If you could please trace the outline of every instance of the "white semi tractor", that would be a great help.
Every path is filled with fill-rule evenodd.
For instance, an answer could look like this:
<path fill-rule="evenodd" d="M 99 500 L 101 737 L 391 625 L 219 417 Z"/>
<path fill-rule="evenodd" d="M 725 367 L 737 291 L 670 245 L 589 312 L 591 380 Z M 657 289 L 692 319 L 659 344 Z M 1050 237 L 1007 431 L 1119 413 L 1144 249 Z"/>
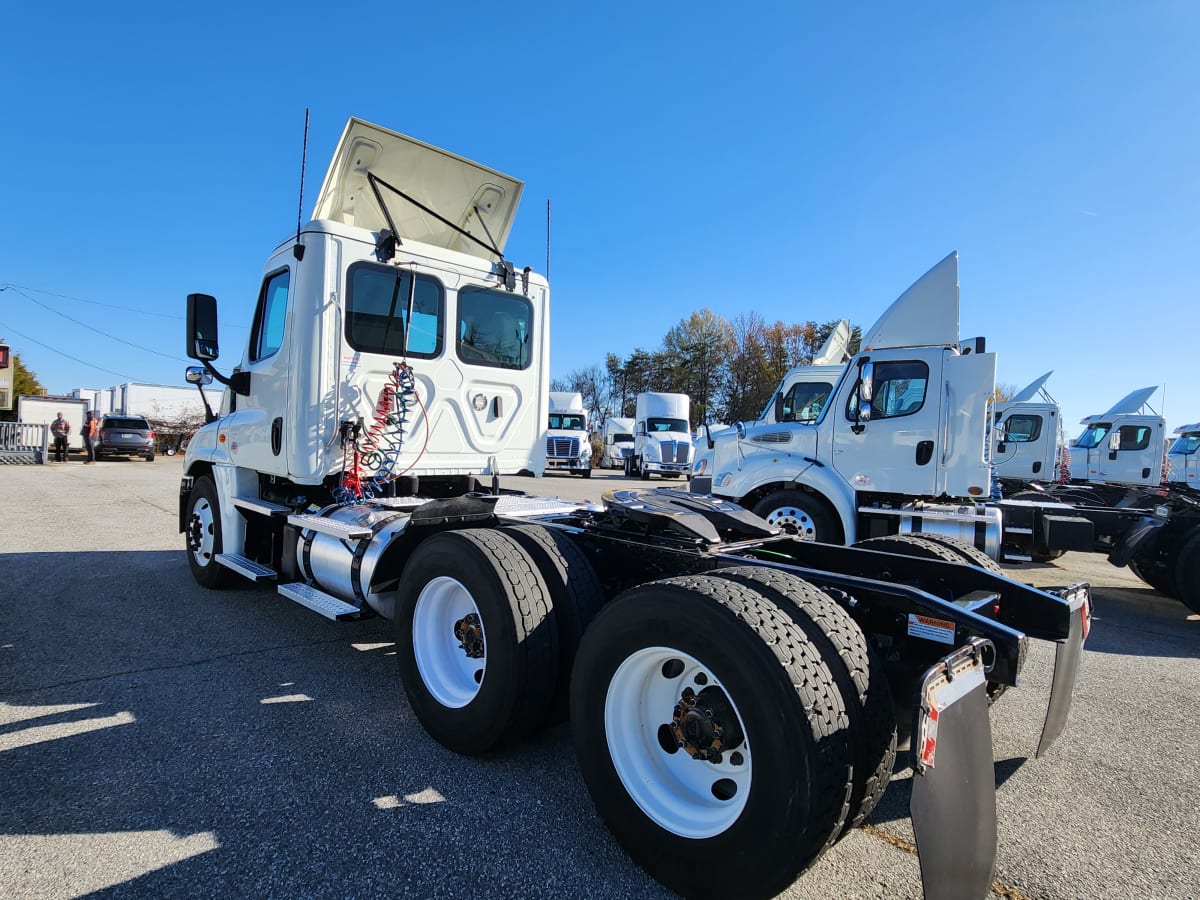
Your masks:
<path fill-rule="evenodd" d="M 1200 423 L 1192 423 L 1179 427 L 1174 432 L 1177 436 L 1171 445 L 1168 454 L 1168 482 L 1173 485 L 1181 485 L 1200 491 L 1200 427 Z"/>
<path fill-rule="evenodd" d="M 635 448 L 634 431 L 635 419 L 626 417 L 609 417 L 605 421 L 602 431 L 602 450 L 601 466 L 605 468 L 624 468 L 626 459 L 634 454 Z"/>
<path fill-rule="evenodd" d="M 637 395 L 635 403 L 635 444 L 633 454 L 625 460 L 625 476 L 649 480 L 654 473 L 666 478 L 687 477 L 691 470 L 693 461 L 693 447 L 690 424 L 690 399 L 686 394 L 658 392 L 642 392 Z"/>
<path fill-rule="evenodd" d="M 996 404 L 991 439 L 991 461 L 1002 492 L 1007 495 L 1027 489 L 1031 482 L 1050 483 L 1058 481 L 1061 475 L 1063 434 L 1061 408 L 1044 386 L 1054 372 L 1044 374 L 1006 401 Z"/>
<path fill-rule="evenodd" d="M 548 405 L 548 284 L 529 269 L 517 270 L 502 253 L 522 184 L 508 176 L 374 125 L 350 119 L 321 189 L 314 218 L 276 248 L 264 268 L 250 335 L 231 374 L 220 373 L 216 299 L 189 295 L 186 328 L 191 384 L 224 383 L 220 407 L 187 447 L 178 513 L 188 564 L 197 583 L 213 590 L 239 579 L 278 584 L 278 593 L 334 620 L 377 614 L 392 620 L 401 683 L 420 725 L 450 750 L 478 755 L 568 714 L 582 776 L 603 820 L 634 859 L 667 886 L 687 896 L 769 896 L 784 889 L 843 834 L 866 819 L 888 785 L 896 754 L 897 696 L 915 724 L 911 812 L 928 896 L 983 896 L 992 882 L 997 836 L 988 696 L 1017 681 L 1031 639 L 1056 645 L 1054 672 L 1039 753 L 1064 729 L 1090 617 L 1087 586 L 1045 592 L 1004 578 L 951 540 L 938 560 L 920 557 L 929 539 L 840 547 L 800 541 L 732 503 L 673 490 L 608 492 L 597 505 L 505 493 L 501 476 L 542 468 Z M 875 382 L 882 397 L 901 393 L 882 367 Z"/>
<path fill-rule="evenodd" d="M 592 462 L 592 452 L 587 411 L 584 405 L 582 394 L 577 392 L 553 392 L 549 394 L 548 428 L 546 435 L 546 471 L 565 471 L 579 474 L 585 478 L 591 478 Z"/>

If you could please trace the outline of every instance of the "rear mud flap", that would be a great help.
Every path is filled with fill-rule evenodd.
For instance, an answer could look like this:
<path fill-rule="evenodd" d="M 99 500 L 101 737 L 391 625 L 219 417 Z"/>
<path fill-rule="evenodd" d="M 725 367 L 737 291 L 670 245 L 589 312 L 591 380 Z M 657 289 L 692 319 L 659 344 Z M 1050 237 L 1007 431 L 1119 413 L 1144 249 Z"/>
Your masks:
<path fill-rule="evenodd" d="M 975 639 L 927 670 L 922 682 L 913 734 L 914 776 L 910 809 L 918 850 L 924 894 L 927 899 L 986 897 L 993 879 L 997 844 L 995 779 L 986 688 L 985 658 L 994 652 L 987 641 Z"/>
<path fill-rule="evenodd" d="M 1086 584 L 1077 584 L 1067 589 L 1062 596 L 1070 608 L 1070 630 L 1067 638 L 1057 643 L 1056 655 L 1049 702 L 1046 717 L 1036 755 L 1040 758 L 1061 734 L 1065 727 L 1072 701 L 1073 693 L 1081 660 L 1084 642 L 1090 629 L 1091 615 L 1090 587 Z"/>

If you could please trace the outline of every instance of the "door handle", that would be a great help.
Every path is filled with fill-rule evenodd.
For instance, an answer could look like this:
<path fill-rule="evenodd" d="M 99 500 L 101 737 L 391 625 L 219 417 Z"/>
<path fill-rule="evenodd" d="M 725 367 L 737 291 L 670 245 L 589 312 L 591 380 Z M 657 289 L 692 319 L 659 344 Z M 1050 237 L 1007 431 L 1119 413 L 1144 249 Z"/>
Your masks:
<path fill-rule="evenodd" d="M 934 441 L 930 440 L 924 440 L 918 442 L 916 446 L 915 461 L 918 466 L 922 466 L 928 464 L 932 459 L 934 447 Z"/>
<path fill-rule="evenodd" d="M 282 437 L 282 431 L 283 421 L 282 417 L 277 417 L 272 421 L 271 430 L 271 446 L 273 455 L 277 456 L 281 453 Z"/>

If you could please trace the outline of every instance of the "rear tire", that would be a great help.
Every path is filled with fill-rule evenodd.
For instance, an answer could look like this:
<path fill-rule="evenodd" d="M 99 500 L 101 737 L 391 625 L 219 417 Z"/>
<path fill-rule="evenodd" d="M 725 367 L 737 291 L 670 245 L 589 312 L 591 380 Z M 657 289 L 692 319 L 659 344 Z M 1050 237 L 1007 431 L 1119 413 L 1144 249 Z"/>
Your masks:
<path fill-rule="evenodd" d="M 218 494 L 213 480 L 207 476 L 195 478 L 188 500 L 185 537 L 188 563 L 194 580 L 203 587 L 211 589 L 227 587 L 236 581 L 236 573 L 216 561 L 215 556 L 223 552 L 223 539 Z"/>
<path fill-rule="evenodd" d="M 581 471 L 581 476 L 586 479 L 590 479 L 592 474 L 591 468 L 589 468 Z"/>
<path fill-rule="evenodd" d="M 1192 528 L 1190 535 L 1186 536 L 1177 546 L 1173 567 L 1174 573 L 1174 585 L 1177 592 L 1175 597 L 1195 613 L 1200 613 L 1200 525 Z"/>
<path fill-rule="evenodd" d="M 998 563 L 975 546 L 964 541 L 938 534 L 921 532 L 918 536 L 925 540 L 937 543 L 949 549 L 958 555 L 967 563 L 983 570 L 998 574 L 1003 574 L 1002 570 Z"/>
<path fill-rule="evenodd" d="M 575 658 L 584 632 L 604 604 L 604 593 L 599 579 L 589 560 L 569 536 L 559 530 L 532 524 L 504 526 L 501 531 L 515 539 L 535 563 L 550 593 L 557 633 L 558 655 L 557 688 L 547 717 L 552 722 L 564 721 L 568 717 L 570 679 Z"/>
<path fill-rule="evenodd" d="M 147 462 L 154 462 L 155 458 L 155 451 L 151 451 L 146 454 L 145 458 Z"/>
<path fill-rule="evenodd" d="M 713 576 L 685 576 L 645 584 L 627 591 L 606 606 L 587 631 L 577 658 L 571 693 L 571 725 L 581 772 L 601 818 L 633 859 L 666 886 L 686 896 L 772 896 L 787 887 L 839 835 L 846 817 L 851 772 L 845 708 L 829 668 L 804 631 L 756 590 Z"/>
<path fill-rule="evenodd" d="M 792 573 L 758 566 L 744 566 L 713 570 L 712 576 L 731 580 L 757 591 L 800 626 L 821 655 L 840 691 L 849 718 L 853 784 L 847 820 L 841 836 L 862 824 L 881 799 L 891 778 L 896 756 L 897 725 L 892 695 L 883 661 L 849 613 L 828 595 Z"/>
<path fill-rule="evenodd" d="M 464 754 L 481 754 L 502 742 L 515 740 L 533 731 L 545 718 L 557 681 L 558 646 L 550 593 L 534 562 L 514 538 L 497 529 L 468 529 L 441 532 L 424 539 L 410 555 L 399 580 L 394 627 L 401 679 L 414 713 L 429 734 L 449 749 Z"/>
<path fill-rule="evenodd" d="M 1148 561 L 1136 556 L 1129 559 L 1128 566 L 1132 573 L 1146 584 L 1169 598 L 1178 599 L 1178 593 L 1175 583 L 1173 568 L 1169 565 L 1156 561 Z"/>

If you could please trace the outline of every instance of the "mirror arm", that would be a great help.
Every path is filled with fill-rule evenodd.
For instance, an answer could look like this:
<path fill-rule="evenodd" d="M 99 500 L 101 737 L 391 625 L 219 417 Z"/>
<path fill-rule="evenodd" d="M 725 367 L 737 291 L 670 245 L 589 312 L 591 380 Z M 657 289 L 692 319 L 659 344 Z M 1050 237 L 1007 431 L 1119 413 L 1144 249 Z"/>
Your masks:
<path fill-rule="evenodd" d="M 243 396 L 248 396 L 250 389 L 250 373 L 236 371 L 230 376 L 225 376 L 213 367 L 209 360 L 201 360 L 203 365 L 216 381 L 230 388 L 236 393 Z"/>

